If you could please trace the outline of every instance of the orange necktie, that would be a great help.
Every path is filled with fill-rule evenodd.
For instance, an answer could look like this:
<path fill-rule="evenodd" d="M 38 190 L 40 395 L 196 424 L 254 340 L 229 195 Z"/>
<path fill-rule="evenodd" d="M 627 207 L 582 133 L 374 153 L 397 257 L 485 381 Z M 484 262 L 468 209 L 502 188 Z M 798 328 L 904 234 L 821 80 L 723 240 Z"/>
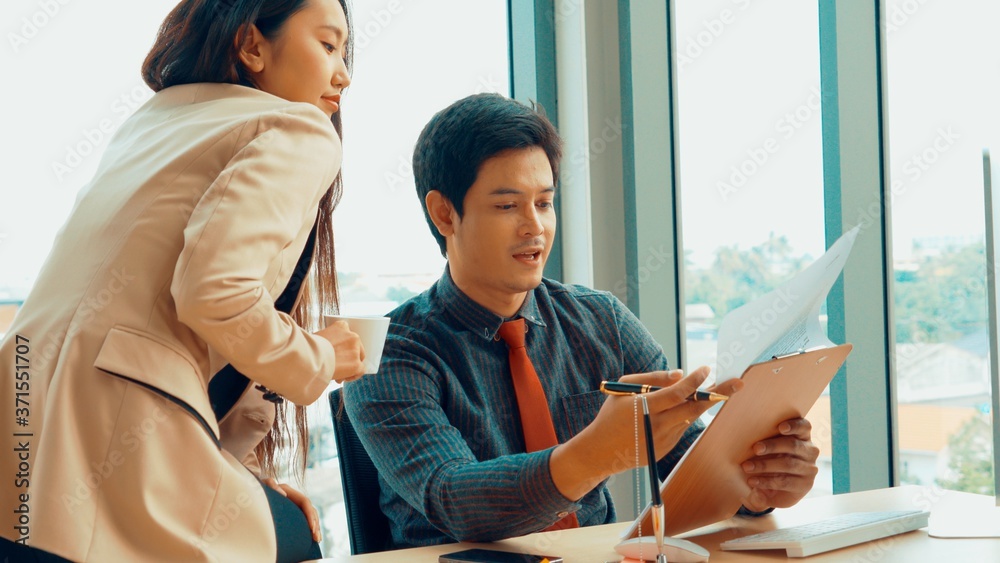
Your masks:
<path fill-rule="evenodd" d="M 509 363 L 519 409 L 527 453 L 549 448 L 559 444 L 543 387 L 526 351 L 525 344 L 526 325 L 524 318 L 504 322 L 497 333 L 505 341 L 509 349 Z M 545 530 L 547 531 L 580 527 L 575 513 L 571 513 Z"/>

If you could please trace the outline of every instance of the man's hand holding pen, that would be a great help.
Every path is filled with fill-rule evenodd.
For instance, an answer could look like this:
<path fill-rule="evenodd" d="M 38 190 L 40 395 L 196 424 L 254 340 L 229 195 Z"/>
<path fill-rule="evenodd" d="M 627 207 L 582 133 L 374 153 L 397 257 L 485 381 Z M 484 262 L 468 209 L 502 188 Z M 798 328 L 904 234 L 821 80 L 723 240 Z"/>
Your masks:
<path fill-rule="evenodd" d="M 708 400 L 707 393 L 717 398 L 727 397 L 741 388 L 743 384 L 740 380 L 731 380 L 709 391 L 697 391 L 709 374 L 709 368 L 704 366 L 685 376 L 681 370 L 622 376 L 617 383 L 627 389 L 649 385 L 650 390 L 644 394 L 648 402 L 654 434 L 655 450 L 664 455 L 676 445 L 690 424 L 719 400 Z M 609 442 L 623 444 L 622 435 L 631 437 L 635 426 L 632 392 L 611 393 L 602 410 L 615 410 L 616 432 L 623 432 Z M 646 453 L 645 438 L 640 430 L 640 465 L 646 465 Z M 604 387 L 612 387 L 609 381 Z M 700 401 L 695 393 L 700 393 Z M 603 416 L 599 412 L 598 421 Z"/>
<path fill-rule="evenodd" d="M 642 413 L 639 407 L 638 444 L 635 439 L 636 429 L 636 404 L 631 396 L 608 396 L 594 421 L 566 442 L 557 447 L 551 455 L 549 464 L 554 484 L 567 499 L 577 500 L 611 475 L 647 464 L 646 441 L 642 428 Z M 659 455 L 664 455 L 673 449 L 692 422 L 716 403 L 708 400 L 689 400 L 709 375 L 709 368 L 704 366 L 685 376 L 681 370 L 663 371 L 626 375 L 618 379 L 622 383 L 654 386 L 661 388 L 645 394 L 654 431 L 654 446 Z M 728 397 L 743 387 L 743 381 L 733 379 L 708 390 Z"/>

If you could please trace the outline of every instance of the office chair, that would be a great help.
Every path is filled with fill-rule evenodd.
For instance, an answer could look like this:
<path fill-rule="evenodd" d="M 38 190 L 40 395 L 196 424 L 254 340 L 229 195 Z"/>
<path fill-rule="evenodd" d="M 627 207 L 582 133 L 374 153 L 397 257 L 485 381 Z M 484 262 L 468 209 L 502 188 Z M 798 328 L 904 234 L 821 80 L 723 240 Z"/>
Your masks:
<path fill-rule="evenodd" d="M 392 549 L 391 536 L 388 519 L 381 510 L 379 501 L 380 489 L 377 470 L 356 434 L 346 411 L 341 408 L 342 388 L 337 388 L 330 392 L 329 397 L 342 483 L 343 495 L 346 507 L 351 551 L 352 555 L 384 551 Z"/>

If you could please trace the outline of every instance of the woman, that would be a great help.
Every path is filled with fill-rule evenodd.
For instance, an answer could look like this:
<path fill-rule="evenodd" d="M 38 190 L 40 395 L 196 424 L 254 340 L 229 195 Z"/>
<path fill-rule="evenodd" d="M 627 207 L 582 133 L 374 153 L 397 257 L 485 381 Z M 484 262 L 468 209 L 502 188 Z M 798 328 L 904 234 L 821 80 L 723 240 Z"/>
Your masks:
<path fill-rule="evenodd" d="M 93 181 L 83 189 L 32 290 L 0 348 L 0 384 L 21 394 L 0 402 L 0 413 L 15 429 L 1 433 L 0 534 L 17 559 L 92 561 L 297 561 L 318 556 L 318 515 L 302 494 L 286 486 L 263 487 L 259 480 L 273 477 L 275 451 L 289 438 L 282 422 L 272 423 L 281 396 L 300 406 L 315 401 L 333 378 L 342 382 L 362 375 L 363 352 L 358 337 L 341 322 L 314 333 L 317 315 L 337 309 L 330 212 L 340 196 L 340 96 L 349 83 L 350 29 L 345 0 L 183 0 L 166 19 L 143 67 L 144 78 L 157 94 L 123 125 L 110 144 Z M 215 392 L 224 372 L 235 385 L 228 395 Z M 304 437 L 304 413 L 297 408 L 297 431 Z"/>

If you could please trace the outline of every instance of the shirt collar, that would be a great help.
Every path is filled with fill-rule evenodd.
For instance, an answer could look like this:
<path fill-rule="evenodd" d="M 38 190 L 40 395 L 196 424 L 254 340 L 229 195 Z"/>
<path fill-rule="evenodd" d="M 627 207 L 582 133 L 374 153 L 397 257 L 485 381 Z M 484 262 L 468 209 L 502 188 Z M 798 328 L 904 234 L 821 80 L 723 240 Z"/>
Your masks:
<path fill-rule="evenodd" d="M 500 327 L 505 321 L 522 317 L 529 323 L 539 327 L 547 327 L 546 323 L 542 320 L 535 294 L 538 288 L 527 292 L 524 302 L 515 315 L 510 319 L 500 316 L 479 304 L 463 292 L 454 282 L 450 273 L 450 267 L 446 265 L 444 273 L 437 283 L 440 298 L 444 309 L 462 326 L 472 332 L 488 340 L 495 338 Z"/>

